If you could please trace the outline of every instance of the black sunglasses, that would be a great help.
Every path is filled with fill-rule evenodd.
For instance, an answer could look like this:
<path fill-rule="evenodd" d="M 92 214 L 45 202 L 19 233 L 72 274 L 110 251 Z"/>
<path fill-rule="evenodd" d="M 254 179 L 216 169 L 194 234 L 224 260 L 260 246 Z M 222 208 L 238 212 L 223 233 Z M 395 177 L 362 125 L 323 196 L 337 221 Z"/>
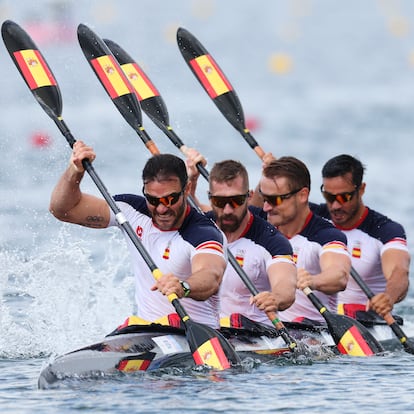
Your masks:
<path fill-rule="evenodd" d="M 328 203 L 332 203 L 336 201 L 342 205 L 352 200 L 355 195 L 358 191 L 360 186 L 356 186 L 354 190 L 350 192 L 346 192 L 335 194 L 330 193 L 324 190 L 323 187 L 323 183 L 320 188 L 321 191 L 323 196 Z"/>
<path fill-rule="evenodd" d="M 240 195 L 228 196 L 216 196 L 212 195 L 209 191 L 208 196 L 208 197 L 211 202 L 214 206 L 222 209 L 228 204 L 230 204 L 232 208 L 235 208 L 244 204 L 246 200 L 249 195 L 249 192 L 245 194 Z"/>
<path fill-rule="evenodd" d="M 161 197 L 157 197 L 150 195 L 147 192 L 146 194 L 143 188 L 143 194 L 146 199 L 148 203 L 157 208 L 159 204 L 163 204 L 166 207 L 170 207 L 178 202 L 178 201 L 183 193 L 183 190 L 179 192 L 175 192 L 165 196 Z"/>
<path fill-rule="evenodd" d="M 259 188 L 259 192 L 265 202 L 267 202 L 273 206 L 280 206 L 283 202 L 284 200 L 288 199 L 300 191 L 303 187 L 298 189 L 297 189 L 285 194 L 279 195 L 272 195 L 264 194 Z"/>

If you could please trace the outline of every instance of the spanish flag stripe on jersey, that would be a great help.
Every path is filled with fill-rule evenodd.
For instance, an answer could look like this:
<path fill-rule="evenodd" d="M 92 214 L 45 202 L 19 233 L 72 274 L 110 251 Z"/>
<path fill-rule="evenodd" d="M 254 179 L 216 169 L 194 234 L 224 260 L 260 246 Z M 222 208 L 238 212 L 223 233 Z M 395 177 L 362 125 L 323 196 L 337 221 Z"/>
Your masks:
<path fill-rule="evenodd" d="M 201 365 L 205 364 L 217 369 L 227 369 L 231 366 L 222 348 L 218 338 L 216 337 L 205 342 L 200 346 L 197 349 L 193 354 L 193 358 L 197 365 Z"/>
<path fill-rule="evenodd" d="M 212 241 L 207 241 L 209 242 L 205 242 L 196 247 L 196 250 L 207 249 L 212 249 L 220 252 L 223 253 L 223 247 L 220 243 Z"/>
<path fill-rule="evenodd" d="M 19 67 L 30 89 L 32 90 L 40 87 L 56 85 L 56 81 L 39 51 L 31 49 L 14 52 L 14 56 Z"/>
<path fill-rule="evenodd" d="M 337 249 L 346 250 L 346 247 L 344 243 L 337 241 L 333 241 L 328 243 L 323 246 L 323 249 Z"/>
<path fill-rule="evenodd" d="M 233 89 L 231 85 L 226 78 L 214 60 L 210 55 L 203 55 L 193 59 L 189 62 L 194 71 L 209 95 L 213 99 Z"/>
<path fill-rule="evenodd" d="M 369 356 L 374 354 L 374 353 L 362 336 L 356 326 L 352 326 L 342 337 L 338 344 L 338 348 L 342 354 L 348 354 L 354 356 Z"/>
<path fill-rule="evenodd" d="M 150 98 L 156 96 L 160 96 L 158 91 L 138 65 L 135 63 L 128 63 L 121 66 L 123 71 L 134 88 L 138 96 L 139 101 Z"/>
<path fill-rule="evenodd" d="M 131 87 L 125 75 L 122 71 L 117 64 L 115 64 L 113 56 L 107 55 L 94 59 L 90 62 L 99 78 L 103 84 L 106 90 L 112 99 L 122 96 L 129 93 L 133 92 Z"/>

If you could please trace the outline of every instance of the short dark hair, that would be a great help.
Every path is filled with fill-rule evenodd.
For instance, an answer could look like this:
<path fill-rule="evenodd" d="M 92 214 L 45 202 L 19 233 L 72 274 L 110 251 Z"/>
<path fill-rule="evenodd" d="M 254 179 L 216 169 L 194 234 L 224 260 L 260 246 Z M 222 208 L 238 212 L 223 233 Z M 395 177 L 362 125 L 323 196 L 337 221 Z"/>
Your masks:
<path fill-rule="evenodd" d="M 172 154 L 158 154 L 151 157 L 146 163 L 142 172 L 142 179 L 144 184 L 153 181 L 162 181 L 170 179 L 172 177 L 178 177 L 183 190 L 188 181 L 188 177 L 185 163 L 182 159 Z"/>
<path fill-rule="evenodd" d="M 289 190 L 293 190 L 300 189 L 305 187 L 310 190 L 311 184 L 310 172 L 304 163 L 300 160 L 291 156 L 283 156 L 268 163 L 263 169 L 263 176 L 270 179 L 274 179 L 276 177 L 284 177 L 288 179 Z"/>
<path fill-rule="evenodd" d="M 220 183 L 223 183 L 231 181 L 240 176 L 242 177 L 244 185 L 246 186 L 246 192 L 249 188 L 249 183 L 248 174 L 246 169 L 243 164 L 238 161 L 232 160 L 226 160 L 219 162 L 215 163 L 210 172 L 209 180 L 210 184 L 210 189 L 213 181 Z"/>
<path fill-rule="evenodd" d="M 352 182 L 357 188 L 362 184 L 363 176 L 365 170 L 365 166 L 356 158 L 346 154 L 341 154 L 330 159 L 326 162 L 322 169 L 322 178 L 332 178 L 345 175 L 350 172 L 352 176 Z"/>

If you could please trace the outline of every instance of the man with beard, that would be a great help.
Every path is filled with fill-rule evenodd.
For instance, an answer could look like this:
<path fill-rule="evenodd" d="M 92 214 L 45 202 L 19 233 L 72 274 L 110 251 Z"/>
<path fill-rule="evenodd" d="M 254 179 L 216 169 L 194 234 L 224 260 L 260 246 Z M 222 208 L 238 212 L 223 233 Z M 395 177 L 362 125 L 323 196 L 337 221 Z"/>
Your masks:
<path fill-rule="evenodd" d="M 255 195 L 255 204 L 263 209 L 260 213 L 267 215 L 267 220 L 285 235 L 289 240 L 292 246 L 298 270 L 296 298 L 295 303 L 288 309 L 280 314 L 280 319 L 284 321 L 300 321 L 307 319 L 323 323 L 324 319 L 302 291 L 306 287 L 310 287 L 322 303 L 332 312 L 336 312 L 338 292 L 345 289 L 351 264 L 347 248 L 346 236 L 323 218 L 312 213 L 309 206 L 309 196 L 311 184 L 309 171 L 304 163 L 295 157 L 287 156 L 275 160 L 271 154 L 266 154 L 265 162 L 257 191 Z"/>
<path fill-rule="evenodd" d="M 226 266 L 224 251 L 225 241 L 223 235 L 209 219 L 189 206 L 186 199 L 190 189 L 185 163 L 179 158 L 170 154 L 162 154 L 151 157 L 145 165 L 142 173 L 143 185 L 143 196 L 124 194 L 115 197 L 117 204 L 140 238 L 144 246 L 161 271 L 163 276 L 154 282 L 153 275 L 131 240 L 127 238 L 136 280 L 135 296 L 137 307 L 137 316 L 149 321 L 153 321 L 175 313 L 174 308 L 168 299 L 168 295 L 175 294 L 180 298 L 188 314 L 195 321 L 218 329 L 219 325 L 218 291 Z M 77 141 L 74 145 L 69 165 L 58 182 L 51 196 L 50 210 L 55 217 L 63 221 L 95 228 L 104 228 L 118 225 L 115 216 L 105 200 L 82 192 L 80 188 L 80 183 L 84 175 L 83 159 L 94 161 L 96 152 L 81 141 Z"/>
<path fill-rule="evenodd" d="M 336 227 L 344 232 L 348 240 L 348 247 L 352 257 L 352 265 L 375 295 L 368 303 L 368 308 L 374 311 L 383 317 L 393 309 L 394 304 L 404 299 L 407 293 L 409 285 L 408 277 L 410 260 L 404 228 L 384 215 L 366 207 L 362 199 L 367 185 L 363 181 L 364 166 L 359 160 L 349 155 L 343 154 L 334 157 L 326 162 L 322 169 L 322 175 L 323 183 L 321 187 L 322 194 L 327 204 L 312 205 L 313 210 L 331 220 Z M 346 289 L 339 294 L 339 312 L 355 317 L 357 311 L 364 311 L 367 307 L 367 298 L 354 280 L 350 277 Z"/>
<path fill-rule="evenodd" d="M 272 325 L 265 312 L 277 312 L 291 306 L 295 298 L 296 270 L 292 256 L 292 249 L 287 239 L 271 225 L 261 218 L 252 214 L 248 208 L 248 203 L 251 196 L 247 171 L 240 162 L 232 160 L 225 160 L 214 165 L 210 173 L 208 197 L 210 201 L 212 210 L 207 213 L 227 237 L 229 249 L 260 293 L 252 297 L 250 292 L 231 265 L 227 266 L 220 289 L 220 297 L 221 317 L 225 318 L 232 314 L 241 314 L 256 322 Z M 189 151 L 187 163 L 190 179 L 195 183 L 199 175 L 195 165 L 202 158 L 197 158 L 198 153 Z"/>

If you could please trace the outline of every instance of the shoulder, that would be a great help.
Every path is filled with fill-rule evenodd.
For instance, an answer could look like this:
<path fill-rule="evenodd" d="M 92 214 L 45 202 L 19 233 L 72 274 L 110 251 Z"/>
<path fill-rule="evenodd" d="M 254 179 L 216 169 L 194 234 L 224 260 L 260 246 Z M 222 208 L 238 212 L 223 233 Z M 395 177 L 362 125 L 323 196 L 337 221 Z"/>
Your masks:
<path fill-rule="evenodd" d="M 205 215 L 198 212 L 194 209 L 190 208 L 189 212 L 186 216 L 179 232 L 183 238 L 185 240 L 194 246 L 197 246 L 208 241 L 213 241 L 222 244 L 224 243 L 224 237 L 222 233 L 211 219 Z"/>
<path fill-rule="evenodd" d="M 344 243 L 346 246 L 347 242 L 347 239 L 344 233 L 335 227 L 331 222 L 324 218 L 316 214 L 313 214 L 308 224 L 305 228 L 301 233 L 301 235 L 305 236 L 308 240 L 316 242 L 322 245 L 324 245 L 333 241 Z"/>
<path fill-rule="evenodd" d="M 392 220 L 386 216 L 372 209 L 368 209 L 368 213 L 366 217 L 358 228 L 373 237 L 379 239 L 382 243 L 386 243 L 391 240 L 395 238 L 399 238 L 406 239 L 406 234 L 403 226 L 399 223 Z"/>
<path fill-rule="evenodd" d="M 253 214 L 252 217 L 253 219 L 251 225 L 243 237 L 251 240 L 257 244 L 265 248 L 273 254 L 277 253 L 280 254 L 292 254 L 292 248 L 290 243 L 288 239 L 278 230 L 272 225 L 268 222 L 262 218 Z"/>
<path fill-rule="evenodd" d="M 258 216 L 264 219 L 265 220 L 267 220 L 267 216 L 266 212 L 263 211 L 263 209 L 255 206 L 250 206 L 248 207 L 250 211 L 250 212 L 256 216 Z"/>
<path fill-rule="evenodd" d="M 114 196 L 115 201 L 120 202 L 126 203 L 127 204 L 137 211 L 138 211 L 144 214 L 149 215 L 149 211 L 144 197 L 132 194 L 120 194 Z"/>
<path fill-rule="evenodd" d="M 326 203 L 316 204 L 318 203 L 309 202 L 309 206 L 311 210 L 311 211 L 317 215 L 326 219 L 330 219 L 330 215 Z"/>

